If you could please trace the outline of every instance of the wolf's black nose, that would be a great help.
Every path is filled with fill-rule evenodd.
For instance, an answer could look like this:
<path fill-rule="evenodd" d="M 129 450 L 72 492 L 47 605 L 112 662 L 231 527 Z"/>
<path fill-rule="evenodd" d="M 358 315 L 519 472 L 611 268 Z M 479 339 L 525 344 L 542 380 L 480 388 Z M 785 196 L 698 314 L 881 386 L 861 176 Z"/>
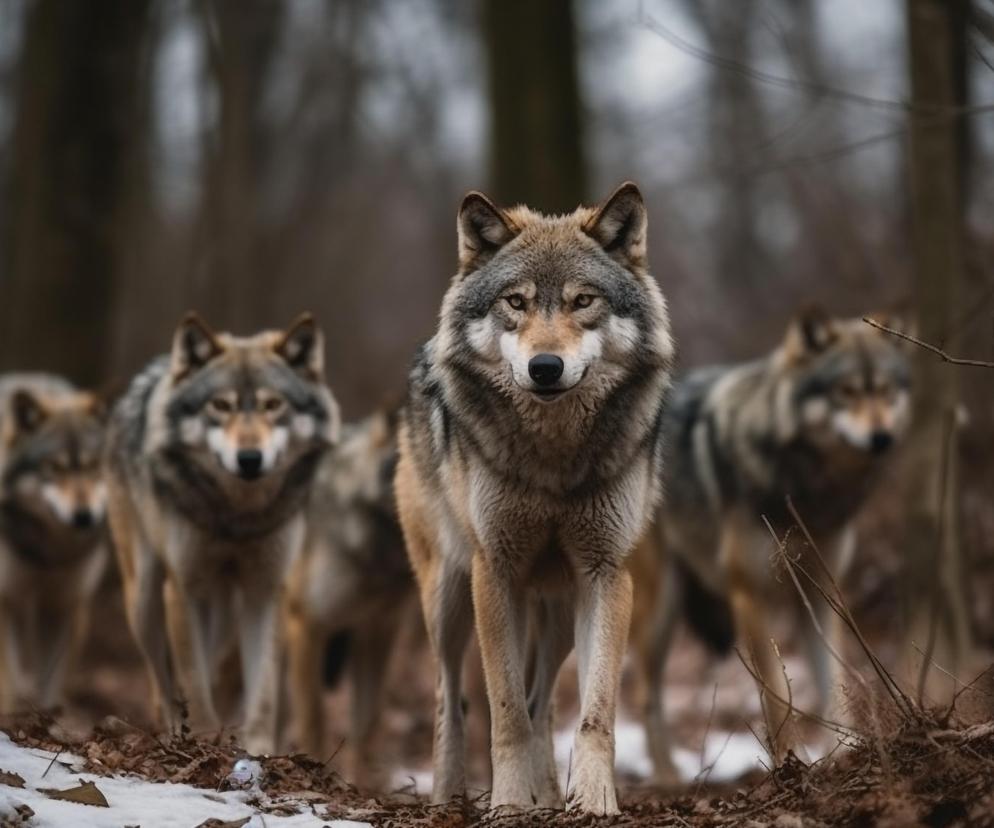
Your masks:
<path fill-rule="evenodd" d="M 531 378 L 538 386 L 551 386 L 559 380 L 564 371 L 564 364 L 562 359 L 555 355 L 542 353 L 535 356 L 529 361 L 528 370 Z"/>
<path fill-rule="evenodd" d="M 251 479 L 259 476 L 262 469 L 263 459 L 263 455 L 261 451 L 254 449 L 245 449 L 237 451 L 237 460 L 240 476 Z"/>
<path fill-rule="evenodd" d="M 883 431 L 876 431 L 872 434 L 871 441 L 871 449 L 873 453 L 878 454 L 882 453 L 891 447 L 893 443 L 893 436 L 889 432 Z"/>
<path fill-rule="evenodd" d="M 84 529 L 92 527 L 95 522 L 94 516 L 91 510 L 87 508 L 82 508 L 74 511 L 72 517 L 72 527 L 80 529 Z"/>

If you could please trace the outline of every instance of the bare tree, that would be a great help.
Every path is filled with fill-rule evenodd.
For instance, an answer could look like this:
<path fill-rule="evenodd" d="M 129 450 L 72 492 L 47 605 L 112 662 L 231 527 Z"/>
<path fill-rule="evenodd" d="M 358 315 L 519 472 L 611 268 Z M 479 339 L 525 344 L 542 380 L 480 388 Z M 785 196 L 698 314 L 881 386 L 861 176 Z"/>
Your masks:
<path fill-rule="evenodd" d="M 574 14 L 573 0 L 546 0 L 542 3 L 525 0 L 485 0 L 483 24 L 489 74 L 489 93 L 491 109 L 491 188 L 496 199 L 503 204 L 525 203 L 547 211 L 570 211 L 583 201 L 587 193 Z"/>
<path fill-rule="evenodd" d="M 119 277 L 114 228 L 119 215 L 130 130 L 139 96 L 137 67 L 148 8 L 143 0 L 112 0 L 96 9 L 88 4 L 41 0 L 30 6 L 18 76 L 17 107 L 7 199 L 9 207 L 0 256 L 0 368 L 41 368 L 62 372 L 85 385 L 101 382 L 113 335 L 106 318 Z"/>
<path fill-rule="evenodd" d="M 926 342 L 945 343 L 960 319 L 964 237 L 961 162 L 962 145 L 954 112 L 963 102 L 958 68 L 965 45 L 965 0 L 907 0 L 912 95 L 910 172 L 917 317 L 921 336 Z M 961 391 L 957 371 L 925 351 L 916 352 L 915 416 L 904 545 L 908 573 L 905 594 L 907 613 L 905 654 L 916 668 L 909 678 L 918 677 L 919 690 L 938 700 L 953 689 L 943 674 L 933 670 L 927 683 L 914 644 L 952 674 L 966 669 L 970 640 L 960 543 L 957 435 L 956 414 Z"/>

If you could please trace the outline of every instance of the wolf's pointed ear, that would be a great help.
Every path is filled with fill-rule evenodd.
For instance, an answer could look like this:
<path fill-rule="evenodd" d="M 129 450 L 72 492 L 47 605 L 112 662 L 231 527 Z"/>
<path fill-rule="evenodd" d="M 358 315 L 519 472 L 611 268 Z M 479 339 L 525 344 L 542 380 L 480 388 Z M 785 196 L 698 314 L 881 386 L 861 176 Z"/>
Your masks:
<path fill-rule="evenodd" d="M 195 312 L 190 312 L 184 318 L 177 329 L 174 337 L 171 358 L 171 369 L 174 380 L 178 380 L 198 370 L 223 352 L 223 347 L 218 341 L 216 336 L 201 318 Z"/>
<path fill-rule="evenodd" d="M 601 245 L 606 252 L 629 269 L 645 268 L 647 264 L 647 212 L 642 194 L 635 183 L 626 181 L 599 207 L 593 217 L 586 222 L 583 228 L 585 232 Z"/>
<path fill-rule="evenodd" d="M 45 406 L 31 391 L 22 388 L 15 391 L 12 395 L 10 401 L 10 410 L 14 434 L 28 434 L 37 430 L 47 418 L 49 414 Z"/>
<path fill-rule="evenodd" d="M 499 208 L 480 192 L 472 191 L 465 196 L 460 206 L 457 219 L 458 237 L 459 271 L 460 275 L 467 275 L 480 267 L 502 247 L 514 238 L 518 231 L 506 213 Z"/>
<path fill-rule="evenodd" d="M 323 336 L 312 314 L 304 313 L 293 322 L 275 346 L 275 351 L 295 370 L 314 380 L 320 379 L 324 369 L 324 349 Z"/>
<path fill-rule="evenodd" d="M 811 305 L 802 309 L 795 317 L 788 328 L 785 344 L 788 353 L 792 356 L 798 358 L 823 351 L 831 345 L 839 335 L 834 322 L 824 309 L 817 305 Z"/>

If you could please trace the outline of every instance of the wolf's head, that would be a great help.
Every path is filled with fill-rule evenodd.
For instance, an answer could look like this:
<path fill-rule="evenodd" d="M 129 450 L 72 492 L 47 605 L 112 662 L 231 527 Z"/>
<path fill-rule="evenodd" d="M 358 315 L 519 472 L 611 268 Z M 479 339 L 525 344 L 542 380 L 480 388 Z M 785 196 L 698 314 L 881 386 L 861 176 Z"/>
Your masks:
<path fill-rule="evenodd" d="M 503 211 L 478 192 L 467 194 L 458 213 L 459 269 L 443 303 L 439 348 L 443 361 L 487 381 L 513 400 L 518 411 L 536 414 L 536 408 L 566 406 L 571 410 L 592 412 L 609 393 L 637 371 L 649 372 L 668 366 L 673 352 L 665 303 L 657 285 L 647 271 L 646 245 L 647 219 L 643 198 L 635 184 L 625 183 L 599 208 L 581 207 L 569 215 L 548 217 L 522 207 Z"/>
<path fill-rule="evenodd" d="M 83 392 L 49 397 L 29 386 L 13 391 L 8 400 L 9 409 L 4 415 L 4 448 L 3 489 L 5 498 L 45 521 L 84 532 L 96 529 L 102 524 L 106 509 L 106 490 L 101 471 L 101 455 L 105 426 L 105 407 L 95 396 Z"/>
<path fill-rule="evenodd" d="M 175 333 L 171 357 L 171 388 L 165 410 L 167 445 L 194 456 L 210 470 L 246 482 L 281 478 L 300 458 L 322 449 L 337 440 L 339 420 L 337 407 L 323 379 L 323 342 L 321 333 L 310 314 L 300 318 L 284 332 L 268 331 L 246 338 L 214 333 L 193 313 L 184 319 Z"/>
<path fill-rule="evenodd" d="M 816 307 L 801 313 L 791 324 L 780 352 L 783 366 L 793 378 L 793 399 L 802 432 L 809 441 L 827 450 L 844 447 L 874 454 L 883 454 L 904 436 L 910 424 L 911 410 L 911 367 L 902 341 L 868 325 L 860 319 L 832 319 Z"/>

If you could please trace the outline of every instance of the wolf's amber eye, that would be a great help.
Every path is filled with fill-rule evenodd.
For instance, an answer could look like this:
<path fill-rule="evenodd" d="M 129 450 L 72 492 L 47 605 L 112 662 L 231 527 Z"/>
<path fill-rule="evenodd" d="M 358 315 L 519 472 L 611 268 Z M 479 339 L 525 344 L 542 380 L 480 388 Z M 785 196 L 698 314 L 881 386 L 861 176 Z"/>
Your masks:
<path fill-rule="evenodd" d="M 525 298 L 520 294 L 512 294 L 505 297 L 505 300 L 512 309 L 520 311 L 524 309 L 525 303 Z"/>
<path fill-rule="evenodd" d="M 264 400 L 263 405 L 264 410 L 269 413 L 273 413 L 282 409 L 284 405 L 283 401 L 277 397 L 271 397 Z"/>
<path fill-rule="evenodd" d="M 584 309 L 590 307 L 596 297 L 591 294 L 578 294 L 573 301 L 574 308 L 579 309 Z"/>
<path fill-rule="evenodd" d="M 210 402 L 210 406 L 215 413 L 226 414 L 232 412 L 232 406 L 229 400 L 222 397 L 212 398 Z"/>

